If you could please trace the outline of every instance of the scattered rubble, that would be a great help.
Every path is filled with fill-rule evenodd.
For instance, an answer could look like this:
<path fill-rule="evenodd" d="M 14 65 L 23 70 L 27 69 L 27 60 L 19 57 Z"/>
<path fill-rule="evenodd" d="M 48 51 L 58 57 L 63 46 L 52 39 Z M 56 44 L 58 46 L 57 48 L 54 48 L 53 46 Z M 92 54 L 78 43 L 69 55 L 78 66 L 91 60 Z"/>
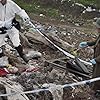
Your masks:
<path fill-rule="evenodd" d="M 27 38 L 26 42 L 23 42 L 22 40 L 23 45 L 27 44 L 25 51 L 27 56 L 30 60 L 28 64 L 26 65 L 24 61 L 20 58 L 16 51 L 11 48 L 7 49 L 6 50 L 5 54 L 10 58 L 12 62 L 11 62 L 17 69 L 18 67 L 18 73 L 14 74 L 16 75 L 15 77 L 8 75 L 6 76 L 11 80 L 21 84 L 23 86 L 23 90 L 26 91 L 34 90 L 42 88 L 44 88 L 43 84 L 47 83 L 48 84 L 52 83 L 53 86 L 54 84 L 55 89 L 50 89 L 50 92 L 43 92 L 31 94 L 27 94 L 27 96 L 30 100 L 34 99 L 35 100 L 67 100 L 88 100 L 87 98 L 91 99 L 89 100 L 94 100 L 94 99 L 90 93 L 92 92 L 88 85 L 84 86 L 80 86 L 71 88 L 72 87 L 63 89 L 60 88 L 60 92 L 57 86 L 55 84 L 59 85 L 63 85 L 69 83 L 77 82 L 83 80 L 84 80 L 84 78 L 75 74 L 72 73 L 67 70 L 56 68 L 52 65 L 52 67 L 48 66 L 44 66 L 44 62 L 47 60 L 50 60 L 65 57 L 65 55 L 54 47 L 39 34 L 30 30 L 28 31 L 26 31 L 23 33 L 26 38 Z M 78 46 L 79 42 L 83 41 L 84 40 L 90 40 L 94 39 L 94 36 L 90 34 L 86 34 L 75 28 L 74 29 L 70 28 L 64 28 L 48 25 L 45 24 L 43 25 L 39 23 L 35 22 L 36 23 L 33 22 L 39 30 L 43 32 L 44 35 L 48 36 L 53 42 L 69 52 L 75 54 L 75 53 L 73 53 L 76 49 L 76 55 L 74 55 L 80 57 L 83 59 L 87 59 L 87 60 L 91 57 L 92 57 L 93 50 L 92 48 L 88 48 L 88 53 L 86 53 L 87 51 L 87 49 L 83 50 L 79 49 Z M 38 53 L 39 58 L 37 59 L 33 59 L 34 57 L 34 50 L 38 50 L 36 52 L 36 57 Z M 32 71 L 28 70 L 29 66 L 33 68 L 33 70 Z M 56 92 L 56 96 L 55 97 L 54 92 Z M 92 69 L 93 68 L 89 69 L 92 70 Z M 57 98 L 58 96 L 59 98 L 59 99 Z M 29 46 L 30 44 L 30 48 Z"/>

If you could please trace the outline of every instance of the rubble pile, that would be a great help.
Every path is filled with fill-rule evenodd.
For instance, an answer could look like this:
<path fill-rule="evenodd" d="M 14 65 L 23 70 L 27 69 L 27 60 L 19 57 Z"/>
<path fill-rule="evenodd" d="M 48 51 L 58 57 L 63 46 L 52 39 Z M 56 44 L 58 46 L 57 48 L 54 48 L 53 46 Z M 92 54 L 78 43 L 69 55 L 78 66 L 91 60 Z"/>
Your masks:
<path fill-rule="evenodd" d="M 5 53 L 7 56 L 8 52 L 10 53 L 14 56 L 9 58 L 12 60 L 12 65 L 18 68 L 18 72 L 13 75 L 7 75 L 8 78 L 13 81 L 19 83 L 23 86 L 24 91 L 29 91 L 34 90 L 47 88 L 51 86 L 53 86 L 56 88 L 48 88 L 51 90 L 49 91 L 40 92 L 36 93 L 26 94 L 30 100 L 73 100 L 94 100 L 91 89 L 90 90 L 89 85 L 75 87 L 63 88 L 65 89 L 60 88 L 60 84 L 61 85 L 67 84 L 84 80 L 83 78 L 79 76 L 69 72 L 70 71 L 66 70 L 48 66 L 44 66 L 44 62 L 47 60 L 50 60 L 65 57 L 65 55 L 54 47 L 39 34 L 34 31 L 31 29 L 28 30 L 30 31 L 25 31 L 23 34 L 27 39 L 30 45 L 30 49 L 29 47 L 26 48 L 27 56 L 30 60 L 28 64 L 25 64 L 19 56 L 18 56 L 16 51 L 11 49 L 11 47 L 9 51 L 8 48 Z M 88 61 L 92 56 L 93 50 L 92 48 L 88 50 L 88 55 L 86 54 L 87 50 L 87 49 L 82 50 L 78 48 L 78 46 L 79 42 L 88 39 L 86 40 L 90 39 L 90 40 L 94 39 L 94 35 L 88 34 L 88 35 L 82 32 L 77 29 L 70 29 L 64 28 L 48 25 L 43 25 L 39 23 L 36 22 L 34 23 L 37 29 L 38 29 L 51 40 L 56 44 L 63 48 L 65 50 L 79 57 L 84 58 Z M 34 55 L 34 50 L 37 50 L 38 54 L 40 58 L 36 59 L 33 59 Z M 33 70 L 32 71 L 28 70 L 27 72 L 27 67 L 33 68 Z M 19 59 L 13 62 L 13 58 L 14 59 L 17 57 Z M 56 87 L 57 84 L 59 87 Z"/>

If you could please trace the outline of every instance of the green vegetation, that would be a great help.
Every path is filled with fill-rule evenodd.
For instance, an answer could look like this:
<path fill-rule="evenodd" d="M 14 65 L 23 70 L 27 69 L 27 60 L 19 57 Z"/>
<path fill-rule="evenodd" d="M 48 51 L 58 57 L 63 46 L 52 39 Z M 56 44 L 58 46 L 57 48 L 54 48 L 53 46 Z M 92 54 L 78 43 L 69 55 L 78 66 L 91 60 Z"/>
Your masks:
<path fill-rule="evenodd" d="M 60 9 L 62 5 L 61 6 L 61 2 L 60 4 L 61 0 L 54 0 L 56 1 L 52 0 L 15 0 L 16 3 L 27 11 L 28 13 L 41 14 L 41 13 L 47 16 L 48 18 L 48 16 L 52 18 L 59 18 L 62 13 L 62 10 Z M 82 3 L 84 5 L 88 5 L 97 6 L 95 7 L 100 8 L 100 0 L 70 0 L 73 2 L 74 1 L 80 3 Z M 69 0 L 65 0 L 67 1 Z"/>
<path fill-rule="evenodd" d="M 59 10 L 55 8 L 50 7 L 52 8 L 48 7 L 44 7 L 40 5 L 36 2 L 26 3 L 28 2 L 23 2 L 23 0 L 18 1 L 20 0 L 16 0 L 16 3 L 21 7 L 27 11 L 28 13 L 41 14 L 41 13 L 47 16 L 49 16 L 53 18 L 57 18 L 55 17 L 59 16 Z"/>
<path fill-rule="evenodd" d="M 97 3 L 96 2 L 96 0 L 76 0 L 76 2 L 79 2 L 86 5 L 93 4 Z"/>
<path fill-rule="evenodd" d="M 74 0 L 77 2 L 81 3 L 85 5 L 92 5 L 98 8 L 100 8 L 100 0 Z"/>

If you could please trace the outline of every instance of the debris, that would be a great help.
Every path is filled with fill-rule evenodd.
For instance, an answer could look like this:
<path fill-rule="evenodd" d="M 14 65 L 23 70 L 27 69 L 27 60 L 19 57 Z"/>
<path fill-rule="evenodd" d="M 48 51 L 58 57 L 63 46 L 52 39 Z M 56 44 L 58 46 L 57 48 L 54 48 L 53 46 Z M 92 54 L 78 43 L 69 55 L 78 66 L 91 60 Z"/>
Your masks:
<path fill-rule="evenodd" d="M 45 68 L 47 66 L 52 67 L 52 66 L 56 68 L 58 68 L 64 70 L 69 71 L 78 75 L 81 77 L 89 78 L 90 77 L 89 74 L 90 74 L 88 70 L 84 64 L 80 65 L 80 61 L 78 60 L 75 61 L 77 62 L 76 64 L 74 60 L 67 60 L 70 58 L 60 58 L 58 59 L 51 60 L 49 61 L 45 61 L 45 66 L 44 64 Z M 77 64 L 78 62 L 78 66 Z M 84 68 L 84 72 L 83 70 Z M 82 65 L 83 65 L 83 66 L 82 67 Z"/>
<path fill-rule="evenodd" d="M 62 100 L 63 94 L 63 89 L 61 85 L 51 84 L 53 83 L 46 84 L 46 83 L 41 86 L 43 87 L 48 87 L 50 92 L 51 92 L 52 96 L 53 96 L 53 100 Z"/>
<path fill-rule="evenodd" d="M 36 51 L 27 51 L 29 52 L 25 55 L 30 59 L 38 58 L 42 57 L 42 54 L 40 52 Z"/>
<path fill-rule="evenodd" d="M 10 73 L 5 69 L 3 68 L 0 68 L 0 77 L 6 76 L 8 74 Z"/>
<path fill-rule="evenodd" d="M 45 15 L 44 14 L 40 14 L 40 17 L 44 17 Z"/>
<path fill-rule="evenodd" d="M 10 74 L 14 74 L 18 72 L 18 68 L 17 68 L 14 66 L 6 66 L 8 67 L 7 70 L 8 70 Z"/>
<path fill-rule="evenodd" d="M 0 84 L 1 84 L 5 87 L 7 95 L 8 94 L 13 93 L 17 93 L 15 92 L 19 93 L 17 92 L 22 92 L 23 90 L 22 86 L 19 84 L 15 82 L 11 81 L 8 79 L 4 77 L 2 77 L 4 78 L 0 77 Z M 12 95 L 7 97 L 8 99 L 6 100 L 29 100 L 27 96 L 24 94 L 14 94 L 16 95 Z M 1 90 L 1 89 L 0 88 L 0 90 Z"/>
<path fill-rule="evenodd" d="M 6 56 L 4 56 L 0 58 L 0 66 L 5 66 L 9 64 L 8 59 L 8 57 Z"/>
<path fill-rule="evenodd" d="M 35 72 L 40 70 L 40 68 L 39 67 L 35 67 L 31 65 L 29 66 L 28 64 L 29 68 L 26 69 L 26 72 Z"/>
<path fill-rule="evenodd" d="M 24 33 L 25 37 L 27 37 L 26 42 L 23 43 L 25 45 L 29 42 L 30 45 L 31 43 L 31 51 L 28 45 L 24 47 L 28 47 L 27 50 L 28 51 L 26 55 L 30 60 L 27 65 L 21 61 L 20 57 L 17 55 L 15 50 L 14 50 L 11 48 L 10 50 L 8 45 L 6 51 L 12 54 L 12 55 L 16 55 L 18 56 L 12 57 L 14 65 L 19 69 L 16 69 L 13 65 L 11 68 L 7 68 L 10 70 L 15 73 L 17 70 L 19 74 L 13 75 L 13 77 L 7 77 L 10 79 L 19 82 L 24 88 L 24 90 L 31 90 L 38 89 L 45 83 L 49 83 L 53 82 L 51 83 L 55 85 L 50 90 L 51 92 L 47 93 L 34 93 L 28 94 L 29 99 L 32 100 L 32 99 L 37 100 L 46 100 L 51 99 L 51 94 L 52 92 L 53 97 L 54 98 L 58 100 L 64 100 L 69 99 L 67 100 L 72 100 L 76 98 L 78 100 L 77 98 L 78 96 L 79 100 L 81 99 L 80 95 L 78 95 L 79 91 L 75 95 L 75 91 L 73 91 L 69 90 L 69 92 L 64 91 L 64 92 L 62 95 L 62 88 L 60 88 L 56 87 L 55 84 L 65 84 L 72 83 L 73 81 L 77 82 L 84 79 L 92 77 L 91 76 L 92 70 L 92 66 L 86 66 L 88 70 L 88 71 L 83 69 L 78 65 L 74 65 L 76 64 L 74 60 L 71 61 L 68 66 L 67 63 L 71 59 L 70 57 L 63 59 L 62 59 L 62 57 L 66 57 L 59 50 L 55 49 L 51 49 L 51 47 L 50 43 L 39 34 L 38 33 L 34 27 L 34 29 L 29 31 L 29 32 Z M 87 39 L 92 39 L 90 36 L 90 35 L 85 34 L 85 33 L 78 30 L 80 27 L 76 27 L 69 26 L 71 27 L 64 25 L 65 29 L 61 28 L 57 25 L 57 27 L 50 25 L 46 26 L 36 22 L 35 24 L 37 29 L 41 30 L 43 33 L 45 35 L 56 44 L 62 48 L 64 48 L 65 51 L 68 50 L 69 53 L 71 49 L 67 49 L 70 48 L 73 48 L 73 50 L 76 50 L 75 52 L 73 51 L 73 54 L 77 55 L 84 58 L 84 54 L 82 52 L 82 56 L 78 54 L 80 53 L 78 50 L 78 53 L 76 48 L 77 48 L 79 42 L 86 38 Z M 33 50 L 34 48 L 38 51 L 36 51 L 36 55 L 38 54 L 42 59 L 35 60 L 30 58 L 34 58 L 34 54 L 35 54 Z M 87 91 L 84 91 L 82 87 L 78 87 L 79 90 L 84 94 L 85 92 L 88 93 L 88 89 Z M 91 54 L 93 53 L 92 50 L 93 52 L 92 48 L 91 50 L 88 50 L 88 53 Z M 45 60 L 48 62 L 45 62 L 48 65 L 45 67 L 43 66 Z M 70 92 L 71 95 L 69 96 L 64 94 L 64 93 L 68 93 Z M 15 61 L 14 59 L 20 60 L 21 63 Z M 80 25 L 80 21 L 79 23 L 74 21 L 74 26 L 75 24 L 76 23 L 78 23 Z M 87 98 L 86 96 L 84 100 L 88 99 Z M 7 76 L 10 76 L 10 74 L 7 74 Z M 60 98 L 64 96 L 66 98 Z M 85 58 L 86 60 L 87 55 L 87 53 Z M 61 58 L 61 59 L 60 60 L 56 58 Z M 88 55 L 88 59 L 90 56 L 90 55 Z M 55 61 L 51 61 L 51 59 L 53 60 Z M 23 37 L 22 42 L 23 42 L 23 38 L 24 39 Z M 60 93 L 61 95 L 58 94 Z M 11 49 L 11 53 L 10 51 Z M 89 74 L 88 72 L 89 70 Z"/>

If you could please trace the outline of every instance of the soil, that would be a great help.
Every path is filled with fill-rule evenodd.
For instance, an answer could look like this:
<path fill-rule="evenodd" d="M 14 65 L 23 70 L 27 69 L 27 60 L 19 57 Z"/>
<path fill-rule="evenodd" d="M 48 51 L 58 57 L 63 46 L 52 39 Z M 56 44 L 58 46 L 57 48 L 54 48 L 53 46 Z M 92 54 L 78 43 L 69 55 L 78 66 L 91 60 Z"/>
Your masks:
<path fill-rule="evenodd" d="M 30 90 L 36 89 L 41 87 L 43 85 L 41 84 L 47 83 L 62 84 L 72 83 L 76 81 L 80 81 L 83 80 L 79 77 L 71 73 L 65 73 L 65 71 L 53 68 L 53 70 L 52 70 L 49 68 L 45 68 L 44 65 L 44 61 L 47 60 L 51 60 L 59 58 L 65 57 L 65 55 L 55 48 L 56 49 L 53 49 L 45 45 L 37 44 L 32 44 L 34 48 L 34 50 L 37 50 L 42 53 L 42 58 L 35 60 L 32 61 L 37 63 L 37 66 L 41 66 L 41 70 L 38 72 L 31 73 L 27 74 L 23 73 L 19 76 L 17 78 L 15 81 L 19 82 L 24 88 L 25 91 Z M 36 21 L 36 23 L 38 22 L 45 26 L 46 27 L 51 26 L 56 27 L 56 29 L 61 32 L 58 32 L 57 34 L 61 39 L 69 43 L 74 45 L 75 46 L 73 51 L 76 50 L 77 52 L 77 56 L 85 60 L 89 60 L 93 55 L 93 49 L 91 48 L 79 49 L 79 47 L 78 46 L 81 41 L 91 41 L 95 39 L 96 38 L 96 34 L 95 28 L 92 24 L 90 25 L 93 21 L 92 18 L 90 21 L 90 19 L 86 21 L 86 19 L 83 23 L 83 21 L 78 19 L 79 21 L 79 23 L 77 23 L 81 26 L 77 26 L 75 23 L 71 23 L 74 21 L 70 21 L 62 22 L 61 20 L 57 20 L 48 18 L 44 18 L 36 15 L 32 15 L 31 18 Z M 80 86 L 73 88 L 65 88 L 64 91 L 63 100 L 100 100 L 94 96 L 94 92 L 91 89 L 89 85 L 84 85 L 86 86 Z M 30 100 L 34 99 L 35 100 L 53 100 L 51 93 L 47 92 L 42 92 L 40 93 L 32 94 L 28 94 L 28 96 L 30 99 Z M 60 34 L 65 31 L 66 31 L 66 34 Z M 74 52 L 69 51 L 72 53 Z M 70 20 L 72 20 L 71 18 Z M 64 78 L 63 76 L 64 74 Z"/>
<path fill-rule="evenodd" d="M 48 18 L 43 18 L 35 15 L 33 18 L 34 18 L 34 20 L 42 24 L 46 24 L 44 25 L 48 27 L 48 25 L 50 25 L 58 28 L 58 29 L 60 28 L 61 30 L 66 28 L 67 30 L 67 32 L 71 32 L 71 31 L 75 33 L 81 33 L 79 34 L 72 34 L 70 38 L 68 38 L 68 35 L 64 36 L 60 34 L 59 37 L 63 40 L 71 44 L 74 44 L 76 49 L 77 48 L 78 48 L 79 43 L 82 41 L 88 41 L 86 40 L 90 41 L 96 38 L 95 33 L 96 33 L 95 28 L 92 24 L 90 25 L 89 26 L 88 20 L 84 22 L 85 23 L 81 22 L 81 21 L 79 22 L 84 24 L 83 25 L 77 26 L 76 26 L 70 22 L 63 22 L 52 19 L 52 20 Z M 63 100 L 100 100 L 94 96 L 94 92 L 92 91 L 90 87 L 86 86 L 85 87 L 83 86 L 84 87 L 79 87 L 74 90 L 75 91 L 71 90 L 71 91 L 67 89 L 64 89 L 64 93 Z M 50 60 L 60 58 L 65 56 L 58 50 L 57 51 L 53 50 L 48 47 L 41 45 L 43 46 L 37 46 L 35 45 L 38 50 L 39 51 L 43 53 L 44 53 L 43 58 L 43 59 Z M 89 49 L 79 50 L 80 55 L 79 56 L 84 59 L 87 60 L 85 59 L 90 60 L 88 59 L 92 58 L 91 53 L 86 52 L 90 50 L 87 50 Z M 48 98 L 45 99 L 47 100 L 53 100 L 48 97 Z M 90 23 L 91 23 L 94 21 L 91 19 Z M 42 98 L 41 98 L 41 100 L 46 100 Z M 93 56 L 93 53 L 92 54 Z"/>

